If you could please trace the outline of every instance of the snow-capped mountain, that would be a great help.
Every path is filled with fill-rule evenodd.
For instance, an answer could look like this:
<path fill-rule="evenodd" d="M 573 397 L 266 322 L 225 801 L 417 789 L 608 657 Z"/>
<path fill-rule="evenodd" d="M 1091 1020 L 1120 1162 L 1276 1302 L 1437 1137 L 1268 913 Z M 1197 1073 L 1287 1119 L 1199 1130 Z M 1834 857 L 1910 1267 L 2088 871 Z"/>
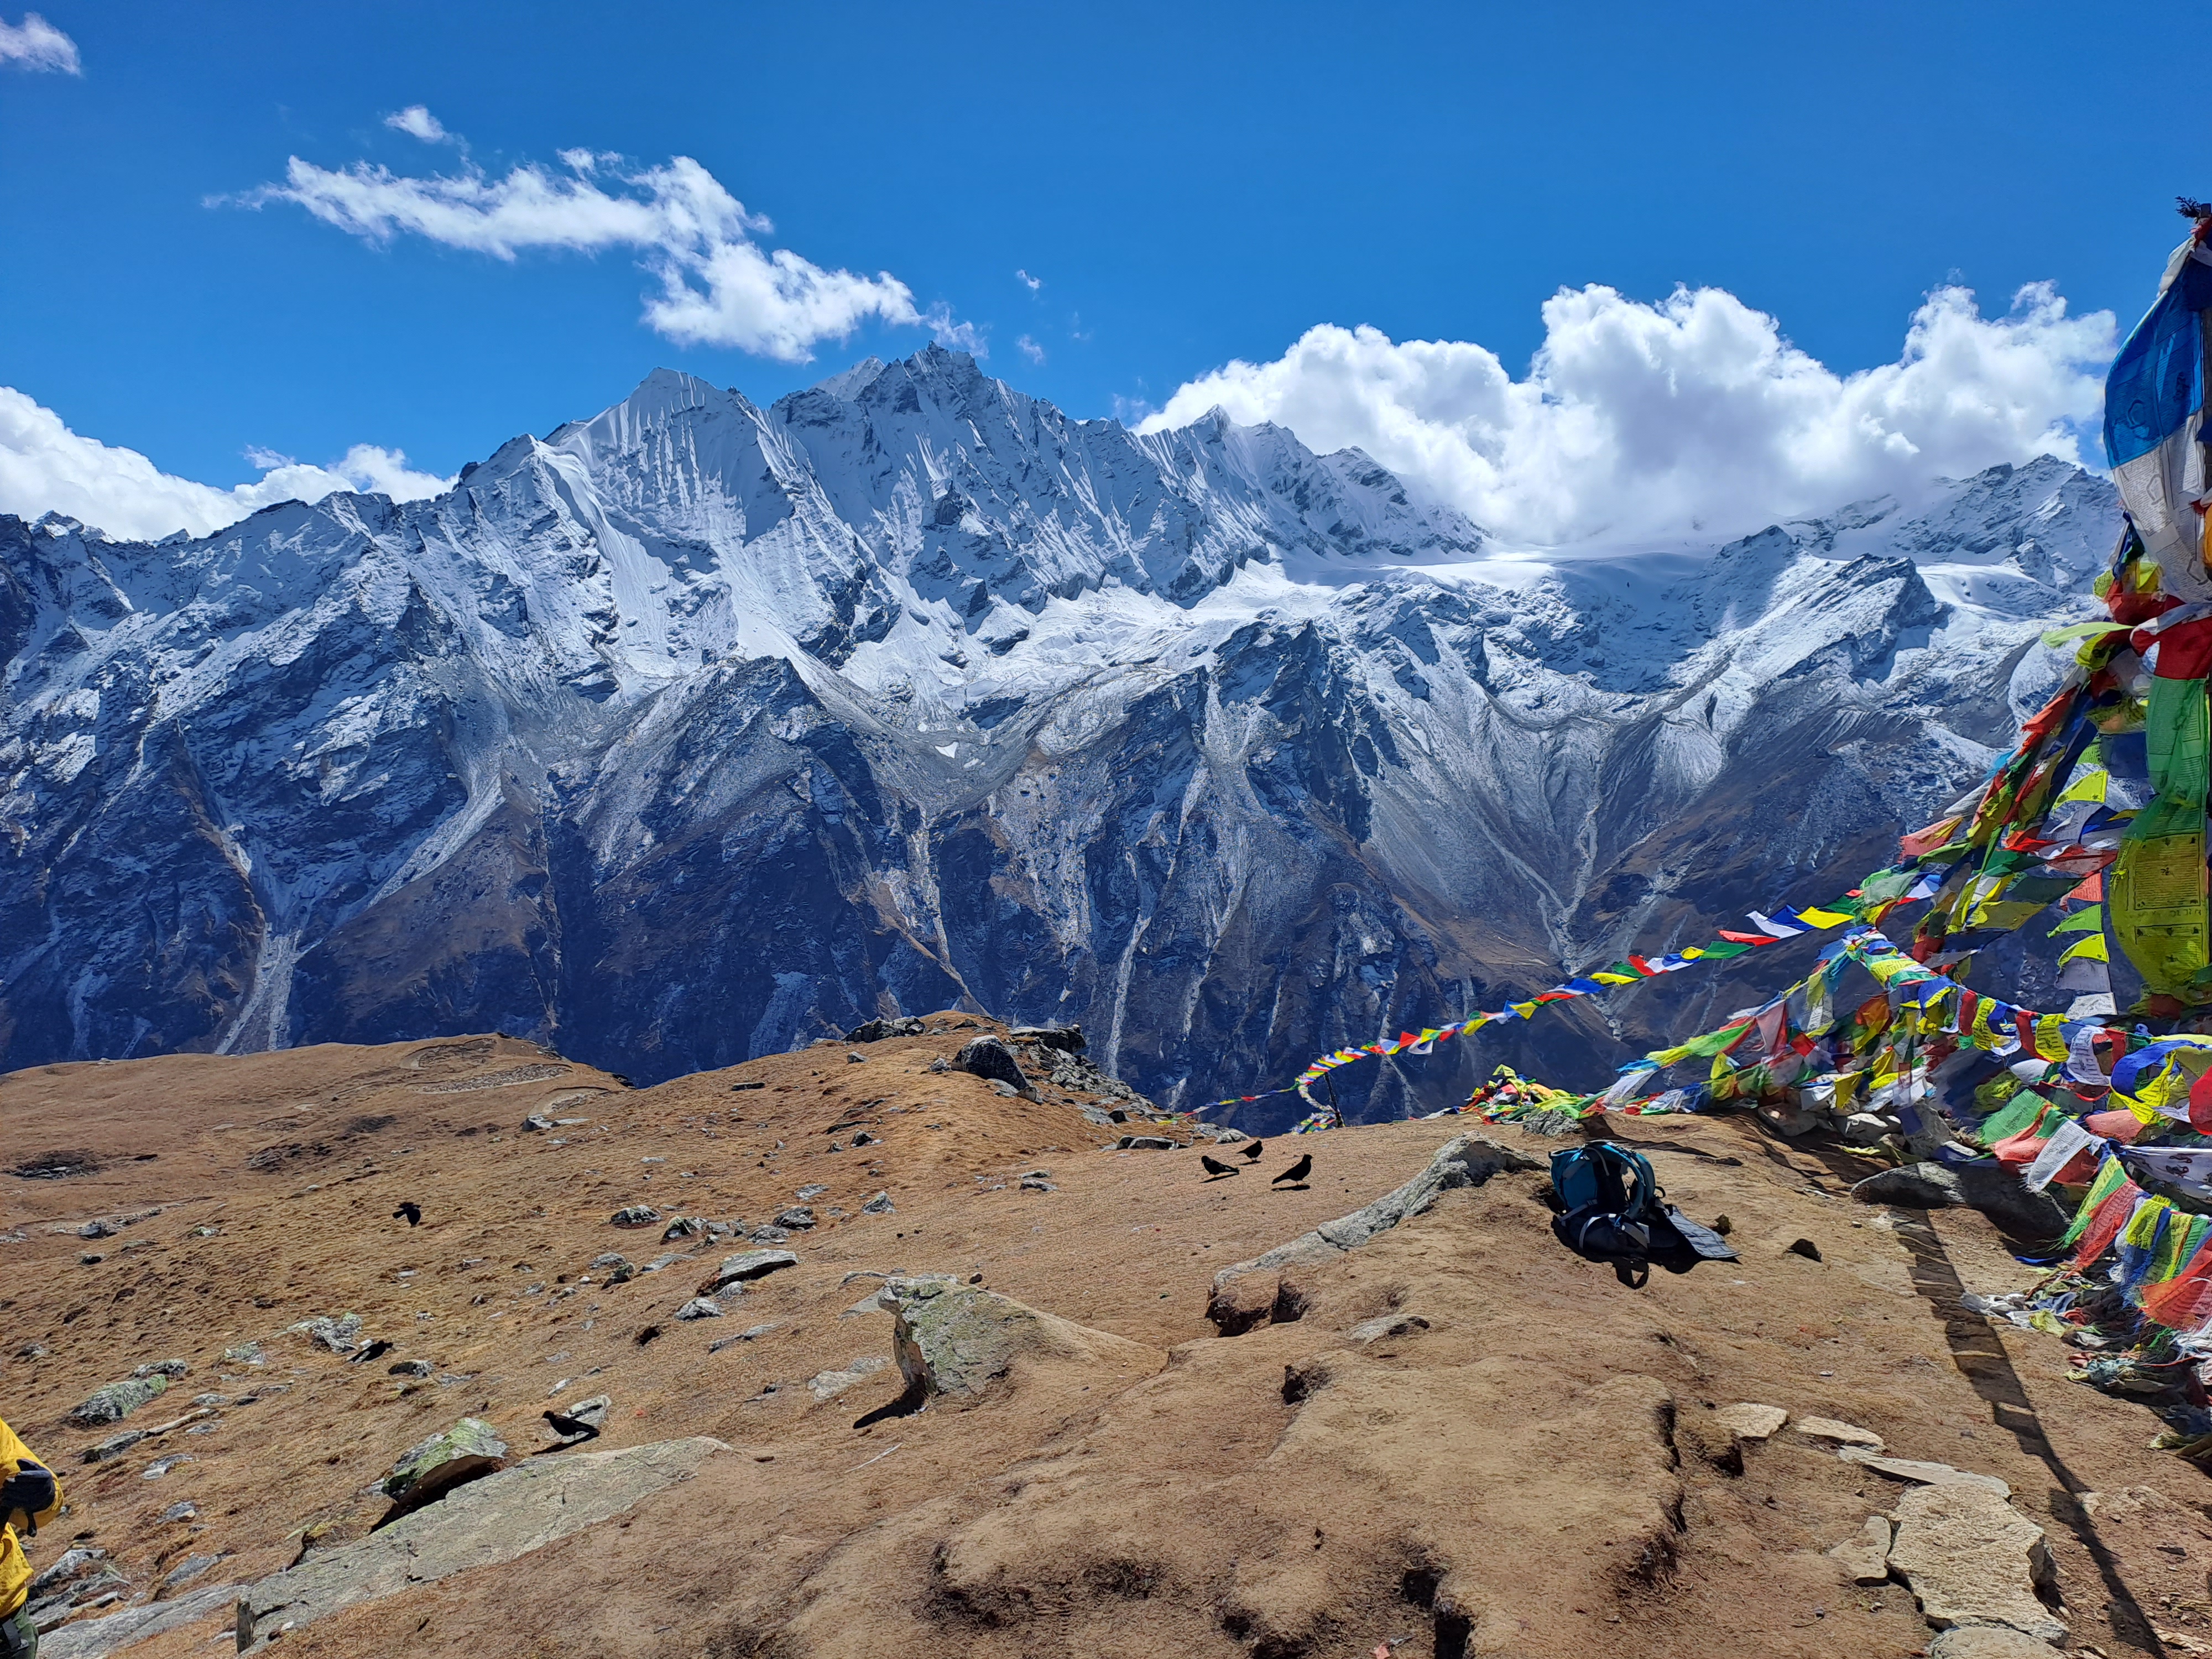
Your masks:
<path fill-rule="evenodd" d="M 1323 1048 L 1443 1021 L 1628 951 L 1685 942 L 1751 903 L 1824 896 L 1983 772 L 2056 668 L 2035 635 L 2080 615 L 2118 521 L 2107 483 L 2047 460 L 1711 545 L 1510 550 L 1354 451 L 1316 457 L 1285 429 L 1210 418 L 1158 435 L 1074 420 L 935 348 L 890 366 L 872 361 L 769 407 L 666 371 L 596 418 L 512 441 L 432 501 L 350 495 L 271 508 L 210 538 L 124 544 L 70 521 L 0 520 L 0 1064 L 502 1029 L 646 1079 L 779 1050 L 879 1013 L 973 1000 L 1017 1020 L 1081 1019 L 1102 1066 L 1179 1106 L 1274 1085 Z M 1370 1114 L 1437 1103 L 1501 1058 L 1593 1081 L 1659 1029 L 1736 1006 L 1741 970 L 1694 974 L 1377 1073 Z"/>

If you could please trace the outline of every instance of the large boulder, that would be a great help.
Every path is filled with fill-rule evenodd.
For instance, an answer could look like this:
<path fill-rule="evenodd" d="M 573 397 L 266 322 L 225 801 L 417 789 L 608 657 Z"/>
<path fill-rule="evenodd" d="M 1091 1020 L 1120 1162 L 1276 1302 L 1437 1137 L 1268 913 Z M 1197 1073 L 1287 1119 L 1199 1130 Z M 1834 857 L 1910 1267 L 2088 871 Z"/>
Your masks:
<path fill-rule="evenodd" d="M 459 1486 L 489 1476 L 505 1467 L 507 1447 L 490 1425 L 479 1419 L 465 1417 L 446 1430 L 419 1443 L 402 1455 L 381 1483 L 381 1490 L 392 1504 L 386 1523 L 443 1498 Z"/>
<path fill-rule="evenodd" d="M 954 1061 L 957 1068 L 983 1079 L 1004 1083 L 1025 1097 L 1035 1098 L 1034 1091 L 1006 1043 L 995 1036 L 988 1035 L 971 1040 L 962 1048 Z"/>
<path fill-rule="evenodd" d="M 1978 1483 L 1949 1482 L 1914 1487 L 1898 1501 L 1896 1535 L 1888 1553 L 1888 1566 L 1907 1581 L 1929 1624 L 1938 1628 L 1997 1625 L 2047 1642 L 2063 1642 L 2068 1628 L 2037 1598 L 2036 1589 L 2052 1583 L 2054 1565 L 2044 1532 L 1989 1486 Z"/>
<path fill-rule="evenodd" d="M 455 1491 L 447 1500 L 401 1518 L 358 1542 L 310 1558 L 251 1587 L 236 1604 L 237 1644 L 241 1651 L 284 1624 L 300 1627 L 349 1606 L 406 1590 L 478 1566 L 503 1564 L 612 1516 L 695 1475 L 708 1459 L 729 1449 L 719 1440 L 701 1437 L 607 1451 L 531 1459 Z"/>
<path fill-rule="evenodd" d="M 1163 1357 L 1126 1339 L 1081 1326 L 982 1288 L 931 1275 L 886 1279 L 878 1303 L 893 1312 L 895 1352 L 910 1395 L 967 1401 L 980 1400 L 1007 1380 L 1024 1362 L 1069 1362 L 1120 1379 L 1147 1375 L 1159 1369 Z"/>
<path fill-rule="evenodd" d="M 2007 1235 L 2023 1241 L 2043 1242 L 2063 1233 L 2069 1218 L 2059 1202 L 2047 1193 L 2030 1192 L 2013 1173 L 1994 1160 L 1948 1164 L 1929 1161 L 1905 1164 L 1875 1174 L 1853 1184 L 1852 1195 L 1860 1201 L 1911 1209 L 1972 1207 L 1981 1211 Z"/>
<path fill-rule="evenodd" d="M 149 1375 L 135 1376 L 109 1384 L 96 1390 L 70 1412 L 70 1420 L 79 1426 L 94 1427 L 118 1422 L 167 1390 L 170 1378 L 157 1370 Z"/>

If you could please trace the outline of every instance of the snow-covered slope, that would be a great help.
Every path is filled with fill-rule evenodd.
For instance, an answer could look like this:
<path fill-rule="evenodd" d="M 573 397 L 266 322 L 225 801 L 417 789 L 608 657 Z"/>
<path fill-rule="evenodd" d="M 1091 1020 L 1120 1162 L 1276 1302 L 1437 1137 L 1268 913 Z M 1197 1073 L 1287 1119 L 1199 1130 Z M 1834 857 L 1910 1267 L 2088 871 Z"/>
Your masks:
<path fill-rule="evenodd" d="M 1316 457 L 1285 429 L 1207 420 L 1140 439 L 1111 421 L 1076 422 L 935 348 L 891 366 L 872 361 L 769 407 L 666 371 L 596 418 L 511 442 L 428 502 L 347 495 L 270 509 L 212 538 L 120 544 L 73 522 L 0 520 L 0 1063 L 504 1029 L 645 1079 L 778 1050 L 877 1013 L 972 999 L 1009 1018 L 1084 1020 L 1109 1069 L 1183 1105 L 1277 1082 L 1322 1048 L 1443 1019 L 1626 950 L 1686 938 L 1747 902 L 1820 896 L 1983 770 L 2054 670 L 2035 635 L 2078 614 L 2118 522 L 2110 487 L 2058 462 L 2003 469 L 1712 545 L 1507 549 L 1355 452 Z M 1594 1079 L 1657 1024 L 1732 1006 L 1730 975 L 1715 971 L 1382 1077 L 1370 1111 L 1437 1099 L 1500 1057 Z"/>

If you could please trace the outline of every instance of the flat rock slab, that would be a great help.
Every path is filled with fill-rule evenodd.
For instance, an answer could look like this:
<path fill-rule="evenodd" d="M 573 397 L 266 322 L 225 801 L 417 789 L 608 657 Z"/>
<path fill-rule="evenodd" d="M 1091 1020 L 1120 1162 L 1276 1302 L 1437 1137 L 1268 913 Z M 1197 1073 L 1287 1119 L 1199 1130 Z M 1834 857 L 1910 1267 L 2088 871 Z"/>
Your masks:
<path fill-rule="evenodd" d="M 166 1601 L 135 1607 L 100 1619 L 79 1621 L 54 1631 L 40 1638 L 38 1651 L 42 1659 L 102 1659 L 123 1647 L 189 1625 L 229 1607 L 245 1590 L 244 1585 L 216 1585 Z"/>
<path fill-rule="evenodd" d="M 1741 1440 L 1765 1441 L 1787 1424 L 1790 1415 L 1784 1408 L 1750 1402 L 1739 1402 L 1721 1408 L 1713 1414 L 1716 1426 Z"/>
<path fill-rule="evenodd" d="M 1945 1463 L 1890 1457 L 1860 1446 L 1839 1447 L 1838 1455 L 1844 1461 L 1862 1465 L 1891 1478 L 1925 1485 L 1963 1483 L 1985 1486 L 2001 1498 L 2009 1498 L 2011 1490 L 2008 1483 L 1995 1476 L 1961 1471 Z"/>
<path fill-rule="evenodd" d="M 1863 1447 L 1880 1453 L 1887 1445 L 1881 1437 L 1856 1425 L 1822 1417 L 1811 1416 L 1798 1419 L 1796 1425 L 1798 1433 L 1847 1445 Z"/>
<path fill-rule="evenodd" d="M 742 1252 L 726 1258 L 697 1289 L 700 1295 L 712 1295 L 731 1285 L 755 1280 L 780 1269 L 798 1265 L 799 1258 L 795 1253 L 785 1249 L 763 1249 Z"/>
<path fill-rule="evenodd" d="M 1929 1623 L 1942 1630 L 1954 1626 L 2002 1626 L 2050 1643 L 2065 1640 L 2068 1628 L 2035 1596 L 2035 1585 L 2049 1582 L 2054 1567 L 2042 1528 L 2014 1510 L 2003 1497 L 1983 1485 L 1956 1481 L 1915 1487 L 1900 1498 L 1888 1564 L 1908 1582 Z"/>
<path fill-rule="evenodd" d="M 1281 1269 L 1328 1261 L 1432 1207 L 1446 1190 L 1483 1184 L 1500 1172 L 1537 1170 L 1537 1161 L 1483 1135 L 1462 1134 L 1446 1141 L 1420 1173 L 1393 1192 L 1251 1260 L 1221 1269 L 1212 1282 L 1206 1316 L 1223 1336 L 1237 1336 L 1272 1318 L 1279 1296 Z"/>
<path fill-rule="evenodd" d="M 2046 1643 L 2009 1628 L 1996 1626 L 1961 1626 L 1939 1633 L 1927 1650 L 1929 1659 L 2060 1659 L 2060 1650 Z"/>
<path fill-rule="evenodd" d="M 1889 1576 L 1888 1557 L 1892 1539 L 1892 1524 L 1881 1516 L 1868 1516 L 1858 1534 L 1825 1553 L 1838 1562 L 1857 1584 L 1871 1584 L 1885 1582 Z"/>
<path fill-rule="evenodd" d="M 359 1602 L 381 1598 L 478 1566 L 505 1563 L 616 1515 L 693 1476 L 709 1458 L 729 1449 L 718 1439 L 697 1437 L 618 1449 L 527 1462 L 460 1487 L 441 1500 L 356 1542 L 262 1580 L 239 1598 L 236 1628 L 241 1650 L 289 1622 L 300 1626 Z"/>

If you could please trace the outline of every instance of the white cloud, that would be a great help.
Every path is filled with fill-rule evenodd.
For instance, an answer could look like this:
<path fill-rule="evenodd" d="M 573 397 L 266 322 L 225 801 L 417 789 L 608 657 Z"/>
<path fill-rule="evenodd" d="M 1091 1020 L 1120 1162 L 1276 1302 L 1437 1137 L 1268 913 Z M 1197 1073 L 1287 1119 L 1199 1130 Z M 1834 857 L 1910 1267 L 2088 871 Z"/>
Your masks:
<path fill-rule="evenodd" d="M 908 286 L 886 271 L 870 276 L 820 267 L 787 249 L 765 250 L 754 238 L 774 229 L 769 219 L 750 212 L 697 161 L 681 155 L 661 166 L 623 172 L 621 157 L 570 149 L 559 154 L 565 173 L 524 163 L 495 179 L 471 164 L 456 173 L 410 178 L 363 161 L 333 171 L 291 157 L 283 184 L 267 185 L 242 199 L 246 205 L 291 201 L 328 224 L 380 245 L 406 234 L 508 262 L 531 248 L 592 252 L 618 246 L 635 250 L 661 285 L 646 298 L 644 322 L 679 343 L 732 347 L 790 363 L 811 361 L 814 343 L 845 337 L 870 317 L 896 325 L 927 325 L 943 343 L 981 351 L 973 325 L 957 323 L 942 306 L 923 313 Z"/>
<path fill-rule="evenodd" d="M 249 451 L 248 459 L 264 471 L 258 481 L 225 490 L 161 472 L 147 457 L 131 449 L 110 446 L 72 432 L 58 415 L 17 390 L 0 386 L 0 509 L 31 520 L 56 511 L 124 539 L 156 539 L 181 529 L 204 535 L 276 502 L 289 500 L 312 501 L 341 490 L 378 491 L 401 500 L 422 499 L 449 489 L 454 481 L 407 469 L 404 452 L 358 444 L 331 467 L 304 465 L 265 451 Z"/>
<path fill-rule="evenodd" d="M 458 142 L 425 106 L 417 104 L 386 117 L 384 125 L 428 143 Z"/>
<path fill-rule="evenodd" d="M 1016 347 L 1034 364 L 1042 365 L 1046 359 L 1046 350 L 1026 333 L 1017 337 Z"/>
<path fill-rule="evenodd" d="M 1509 540 L 1550 544 L 1608 530 L 1741 529 L 2041 453 L 2081 460 L 2075 434 L 2096 420 L 2116 331 L 2109 312 L 2074 318 L 2050 283 L 2021 288 L 2007 316 L 1984 319 L 1966 288 L 1938 288 L 1912 316 L 1898 362 L 1840 376 L 1783 338 L 1777 321 L 1721 289 L 1681 290 L 1652 306 L 1601 286 L 1561 291 L 1544 305 L 1546 337 L 1526 379 L 1516 380 L 1490 350 L 1467 341 L 1392 341 L 1372 327 L 1316 326 L 1271 363 L 1235 362 L 1182 386 L 1139 429 L 1186 425 L 1218 404 L 1240 422 L 1277 421 L 1320 452 L 1355 445 L 1429 495 L 1455 505 Z"/>
<path fill-rule="evenodd" d="M 73 40 L 35 12 L 27 13 L 21 26 L 11 26 L 0 18 L 0 65 L 18 64 L 27 70 L 82 75 L 78 50 Z"/>
<path fill-rule="evenodd" d="M 1014 275 L 1033 294 L 1042 288 L 1042 279 L 1032 276 L 1025 270 L 1018 269 Z"/>

